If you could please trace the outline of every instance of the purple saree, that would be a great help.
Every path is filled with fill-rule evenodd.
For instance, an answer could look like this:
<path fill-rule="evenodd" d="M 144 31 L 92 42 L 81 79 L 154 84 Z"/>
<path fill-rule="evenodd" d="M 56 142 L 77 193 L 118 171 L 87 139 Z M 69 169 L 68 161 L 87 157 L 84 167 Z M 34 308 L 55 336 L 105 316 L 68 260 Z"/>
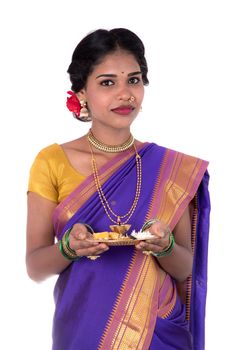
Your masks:
<path fill-rule="evenodd" d="M 177 286 L 170 276 L 161 269 L 155 257 L 143 255 L 132 246 L 112 247 L 95 262 L 85 258 L 73 263 L 61 273 L 56 284 L 54 294 L 56 307 L 53 328 L 53 350 L 136 349 L 166 350 L 175 349 L 186 350 L 191 349 L 200 350 L 204 349 L 204 325 L 206 290 L 209 216 L 208 175 L 206 171 L 207 162 L 152 144 L 147 143 L 138 151 L 142 158 L 142 169 L 143 173 L 141 195 L 136 209 L 130 221 L 132 225 L 131 229 L 140 230 L 146 220 L 156 217 L 168 224 L 172 230 L 191 201 L 194 207 L 191 213 L 192 229 L 192 243 L 194 254 L 193 274 L 184 286 Z M 105 213 L 98 196 L 92 176 L 90 176 L 57 207 L 54 213 L 54 227 L 57 238 L 61 239 L 66 230 L 78 221 L 90 224 L 96 232 L 108 230 L 111 223 Z M 134 197 L 136 182 L 135 157 L 126 151 L 100 169 L 100 176 L 104 192 L 115 211 L 121 214 L 127 212 L 131 206 Z M 186 297 L 186 304 L 182 303 L 178 291 Z"/>

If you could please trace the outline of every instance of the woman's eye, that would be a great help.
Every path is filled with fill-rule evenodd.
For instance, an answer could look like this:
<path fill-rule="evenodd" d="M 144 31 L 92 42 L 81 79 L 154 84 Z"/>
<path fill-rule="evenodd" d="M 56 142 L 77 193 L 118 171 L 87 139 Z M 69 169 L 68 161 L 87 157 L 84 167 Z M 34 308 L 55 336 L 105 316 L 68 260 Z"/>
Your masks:
<path fill-rule="evenodd" d="M 114 84 L 115 83 L 111 80 L 105 80 L 100 83 L 102 86 L 110 86 Z"/>
<path fill-rule="evenodd" d="M 140 78 L 136 77 L 132 77 L 129 79 L 129 83 L 132 84 L 136 84 L 140 82 Z"/>

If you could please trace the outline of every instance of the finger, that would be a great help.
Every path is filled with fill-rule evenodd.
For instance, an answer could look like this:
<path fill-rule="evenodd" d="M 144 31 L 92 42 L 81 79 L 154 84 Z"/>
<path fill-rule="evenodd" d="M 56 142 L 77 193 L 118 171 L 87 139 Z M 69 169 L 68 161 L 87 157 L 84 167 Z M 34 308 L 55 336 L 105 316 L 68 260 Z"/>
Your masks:
<path fill-rule="evenodd" d="M 79 239 L 81 240 L 86 238 L 89 237 L 89 233 L 90 234 L 87 229 L 83 224 L 77 223 L 79 224 L 75 224 L 72 229 L 70 233 L 70 236 L 73 236 L 74 238 Z"/>
<path fill-rule="evenodd" d="M 106 244 L 105 246 L 99 247 L 95 247 L 94 249 L 94 253 L 95 255 L 102 254 L 110 249 L 109 248 Z"/>
<path fill-rule="evenodd" d="M 108 250 L 109 250 L 109 247 L 107 245 L 103 244 L 99 244 L 99 246 L 97 247 L 85 248 L 76 250 L 76 254 L 79 256 L 85 256 L 94 255 L 98 255 L 103 253 Z"/>
<path fill-rule="evenodd" d="M 85 240 L 70 240 L 70 245 L 69 243 L 70 248 L 72 248 L 74 250 L 88 248 L 96 246 L 100 245 L 99 244 L 98 242 L 94 242 Z"/>
<path fill-rule="evenodd" d="M 168 226 L 161 222 L 156 222 L 150 227 L 149 231 L 154 235 L 159 238 L 165 238 L 169 236 L 170 230 Z"/>
<path fill-rule="evenodd" d="M 71 239 L 71 237 L 75 239 L 76 240 L 83 240 L 87 238 L 85 237 L 87 237 L 85 232 L 78 231 L 74 229 L 70 232 L 69 238 Z"/>
<path fill-rule="evenodd" d="M 144 247 L 146 243 L 147 244 L 156 245 L 162 247 L 166 246 L 167 244 L 165 240 L 164 239 L 155 237 L 156 238 L 151 238 L 147 240 L 145 240 L 136 245 L 136 247 L 140 248 L 141 246 Z"/>
<path fill-rule="evenodd" d="M 141 250 L 145 249 L 145 243 L 143 242 L 141 242 L 135 245 L 135 247 L 136 249 Z"/>
<path fill-rule="evenodd" d="M 156 236 L 156 237 L 163 238 L 164 236 L 164 232 L 162 226 L 162 224 L 158 222 L 155 223 L 150 227 L 149 232 Z"/>
<path fill-rule="evenodd" d="M 167 247 L 168 247 L 169 243 L 170 242 L 168 237 L 164 238 L 162 238 L 154 239 L 146 240 L 145 243 L 148 244 L 152 245 L 156 245 L 164 249 Z"/>
<path fill-rule="evenodd" d="M 137 245 L 136 246 L 137 249 L 140 250 L 144 251 L 145 250 L 149 250 L 155 252 L 159 252 L 163 250 L 161 246 L 153 244 L 149 244 L 145 242 L 142 242 Z"/>
<path fill-rule="evenodd" d="M 92 240 L 94 240 L 93 235 L 91 232 L 87 231 L 87 239 Z"/>
<path fill-rule="evenodd" d="M 163 240 L 161 238 L 155 237 L 156 238 L 151 238 L 147 240 L 144 240 L 145 243 L 153 244 L 160 245 L 160 242 Z"/>

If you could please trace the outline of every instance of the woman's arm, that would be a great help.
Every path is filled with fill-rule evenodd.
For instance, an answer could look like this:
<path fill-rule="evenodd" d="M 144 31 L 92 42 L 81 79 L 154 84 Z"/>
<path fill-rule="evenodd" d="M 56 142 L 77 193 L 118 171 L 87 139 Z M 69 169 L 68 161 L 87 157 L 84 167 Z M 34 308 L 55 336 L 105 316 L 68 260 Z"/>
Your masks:
<path fill-rule="evenodd" d="M 54 274 L 58 274 L 64 270 L 70 263 L 70 261 L 64 258 L 59 249 L 59 245 L 55 241 L 52 222 L 52 215 L 54 210 L 57 205 L 56 203 L 46 199 L 35 193 L 29 191 L 28 196 L 28 207 L 27 230 L 27 237 L 26 260 L 27 271 L 30 278 L 38 282 L 39 282 Z"/>
<path fill-rule="evenodd" d="M 30 278 L 38 282 L 43 280 L 50 276 L 61 273 L 71 262 L 64 257 L 60 251 L 58 242 L 55 245 L 55 241 L 52 222 L 52 215 L 57 203 L 48 200 L 33 192 L 29 192 L 28 197 L 28 207 L 27 230 L 27 238 L 26 261 L 27 271 Z M 99 244 L 95 242 L 90 242 L 91 235 L 87 230 L 85 226 L 81 224 L 75 224 L 70 234 L 70 247 L 75 250 L 78 256 L 98 255 L 109 249 L 105 244 Z M 86 241 L 87 237 L 90 240 Z"/>
<path fill-rule="evenodd" d="M 161 267 L 174 278 L 179 281 L 183 281 L 192 273 L 193 258 L 191 244 L 191 224 L 189 207 L 187 207 L 181 218 L 175 227 L 173 231 L 175 239 L 174 247 L 170 255 L 163 257 L 158 258 L 158 261 Z M 154 252 L 158 252 L 163 250 L 164 248 L 168 246 L 168 236 L 165 237 L 153 239 L 150 244 L 149 241 L 140 243 L 136 247 L 141 250 L 150 250 Z M 160 223 L 154 223 L 149 230 L 149 231 L 157 236 L 162 228 Z"/>

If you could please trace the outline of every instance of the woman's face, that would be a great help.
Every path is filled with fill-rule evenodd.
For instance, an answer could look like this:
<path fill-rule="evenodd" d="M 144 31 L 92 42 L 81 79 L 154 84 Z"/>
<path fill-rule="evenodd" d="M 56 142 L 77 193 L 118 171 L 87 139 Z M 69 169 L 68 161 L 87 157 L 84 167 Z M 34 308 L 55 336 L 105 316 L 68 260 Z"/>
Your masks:
<path fill-rule="evenodd" d="M 88 78 L 86 87 L 78 93 L 78 98 L 86 101 L 92 118 L 93 124 L 97 123 L 115 128 L 124 128 L 129 127 L 132 122 L 136 117 L 140 109 L 144 95 L 144 87 L 142 79 L 142 74 L 139 65 L 133 55 L 125 51 L 119 50 L 104 57 L 100 64 L 96 65 L 93 71 Z"/>

